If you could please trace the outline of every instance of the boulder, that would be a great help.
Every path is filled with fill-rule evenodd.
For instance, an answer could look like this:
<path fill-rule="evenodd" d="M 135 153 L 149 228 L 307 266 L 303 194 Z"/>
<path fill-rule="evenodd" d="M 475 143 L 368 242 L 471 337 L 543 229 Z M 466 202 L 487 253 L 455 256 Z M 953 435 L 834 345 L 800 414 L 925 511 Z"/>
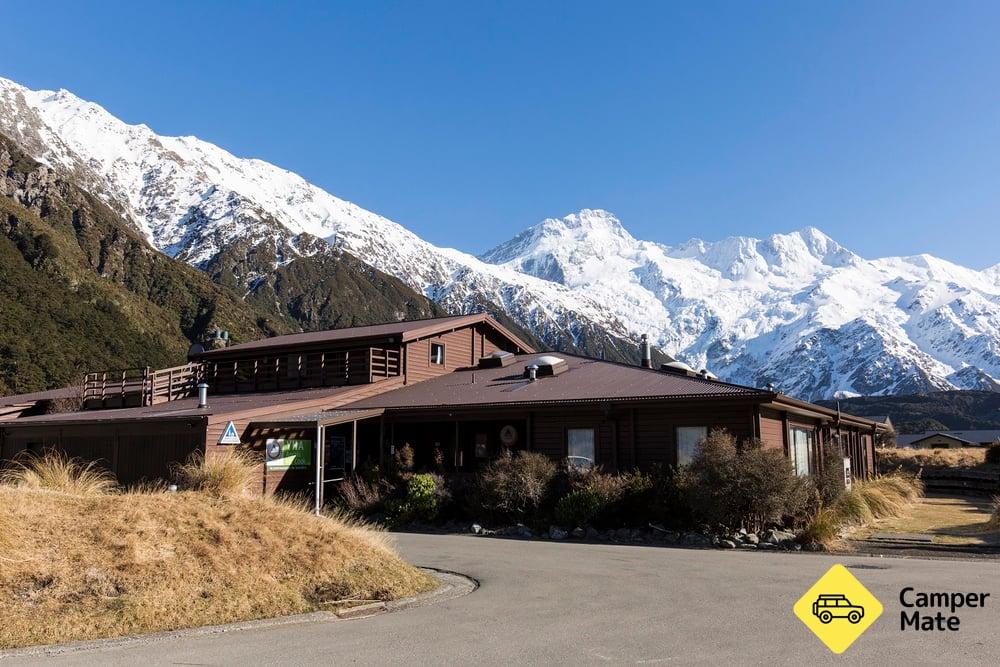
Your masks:
<path fill-rule="evenodd" d="M 568 535 L 567 531 L 557 526 L 550 526 L 548 535 L 551 539 L 556 540 L 561 540 L 565 539 Z"/>
<path fill-rule="evenodd" d="M 718 546 L 724 549 L 735 549 L 737 545 L 732 541 L 728 539 L 724 539 L 719 541 Z"/>
<path fill-rule="evenodd" d="M 586 531 L 580 527 L 576 527 L 571 531 L 571 535 L 575 538 L 579 539 L 586 536 Z"/>
<path fill-rule="evenodd" d="M 483 528 L 480 524 L 474 523 L 471 526 L 470 531 L 474 534 L 479 535 L 483 533 Z"/>
<path fill-rule="evenodd" d="M 626 528 L 620 528 L 614 532 L 614 538 L 621 540 L 628 540 L 630 536 L 630 531 Z"/>
<path fill-rule="evenodd" d="M 744 536 L 744 540 L 746 543 L 755 545 L 759 544 L 760 540 L 757 534 L 753 533 L 749 533 Z"/>
<path fill-rule="evenodd" d="M 600 539 L 600 533 L 596 529 L 591 526 L 587 526 L 585 533 L 585 538 L 591 540 Z"/>

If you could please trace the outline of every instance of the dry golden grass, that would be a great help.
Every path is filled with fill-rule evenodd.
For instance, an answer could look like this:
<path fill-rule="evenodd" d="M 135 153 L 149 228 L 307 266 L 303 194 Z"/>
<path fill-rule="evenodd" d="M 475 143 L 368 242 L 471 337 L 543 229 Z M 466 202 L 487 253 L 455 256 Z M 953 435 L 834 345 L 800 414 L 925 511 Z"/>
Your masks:
<path fill-rule="evenodd" d="M 400 560 L 390 548 L 384 533 L 337 516 L 315 517 L 293 501 L 241 496 L 220 497 L 200 492 L 133 492 L 126 494 L 75 494 L 21 485 L 0 488 L 0 648 L 136 634 L 328 609 L 330 602 L 348 600 L 387 600 L 411 595 L 434 587 L 434 579 Z"/>
<path fill-rule="evenodd" d="M 83 496 L 89 496 L 111 493 L 117 490 L 117 484 L 113 476 L 92 462 L 87 463 L 56 452 L 51 452 L 40 456 L 36 455 L 28 456 L 15 461 L 0 474 L 0 484 L 31 489 L 45 489 Z"/>
<path fill-rule="evenodd" d="M 882 449 L 877 452 L 879 469 L 885 472 L 890 472 L 901 468 L 907 471 L 915 472 L 921 468 L 970 468 L 983 465 L 985 461 L 986 448 L 925 449 Z"/>
<path fill-rule="evenodd" d="M 923 485 L 918 478 L 897 473 L 873 478 L 869 480 L 855 482 L 852 489 L 843 493 L 831 507 L 821 509 L 804 530 L 801 538 L 808 543 L 817 544 L 827 550 L 844 548 L 843 534 L 847 530 L 861 528 L 879 520 L 899 517 L 905 514 L 914 502 L 923 496 Z"/>
<path fill-rule="evenodd" d="M 989 529 L 993 530 L 1000 531 L 1000 496 L 995 496 L 992 501 L 993 507 L 992 515 L 987 525 Z"/>
<path fill-rule="evenodd" d="M 206 459 L 202 452 L 194 452 L 185 463 L 174 468 L 173 473 L 182 489 L 199 491 L 217 497 L 230 497 L 248 495 L 260 486 L 261 474 L 257 460 L 247 453 L 232 449 Z"/>

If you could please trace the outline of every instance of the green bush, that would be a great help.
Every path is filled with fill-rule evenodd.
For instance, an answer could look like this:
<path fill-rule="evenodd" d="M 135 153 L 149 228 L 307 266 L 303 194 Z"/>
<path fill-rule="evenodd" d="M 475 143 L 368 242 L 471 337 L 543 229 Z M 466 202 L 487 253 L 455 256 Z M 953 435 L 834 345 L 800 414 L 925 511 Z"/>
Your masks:
<path fill-rule="evenodd" d="M 1000 465 L 1000 438 L 989 446 L 986 452 L 985 459 L 985 463 L 995 465 Z"/>
<path fill-rule="evenodd" d="M 532 452 L 518 452 L 515 456 L 506 450 L 501 456 L 487 465 L 478 477 L 478 499 L 481 510 L 494 518 L 520 520 L 538 517 L 538 512 L 549 498 L 553 481 L 558 471 L 557 466 L 545 455 Z"/>
<path fill-rule="evenodd" d="M 595 489 L 581 488 L 570 492 L 558 501 L 555 508 L 554 519 L 558 525 L 573 528 L 593 523 L 596 517 L 607 511 L 609 502 L 607 498 L 603 497 Z"/>
<path fill-rule="evenodd" d="M 676 467 L 661 464 L 654 467 L 648 476 L 650 487 L 648 501 L 639 512 L 644 511 L 649 522 L 659 523 L 675 528 L 689 528 L 693 522 L 691 510 L 688 504 L 683 483 L 684 475 L 679 473 Z"/>
<path fill-rule="evenodd" d="M 760 440 L 750 439 L 738 445 L 736 439 L 725 430 L 714 430 L 699 446 L 692 460 L 685 470 L 683 482 L 688 503 L 696 519 L 709 525 L 718 525 L 730 529 L 745 528 L 751 531 L 758 531 L 769 525 L 783 524 L 786 517 L 799 517 L 806 513 L 811 492 L 811 483 L 794 475 L 790 462 L 780 450 L 764 449 Z"/>
<path fill-rule="evenodd" d="M 822 470 L 816 475 L 815 482 L 823 506 L 829 506 L 836 502 L 845 489 L 843 462 L 843 454 L 840 447 L 832 443 L 824 449 L 822 464 Z"/>
<path fill-rule="evenodd" d="M 432 521 L 437 515 L 440 503 L 439 492 L 439 483 L 434 474 L 414 474 L 408 479 L 404 498 L 392 504 L 391 513 L 393 519 L 400 521 Z"/>

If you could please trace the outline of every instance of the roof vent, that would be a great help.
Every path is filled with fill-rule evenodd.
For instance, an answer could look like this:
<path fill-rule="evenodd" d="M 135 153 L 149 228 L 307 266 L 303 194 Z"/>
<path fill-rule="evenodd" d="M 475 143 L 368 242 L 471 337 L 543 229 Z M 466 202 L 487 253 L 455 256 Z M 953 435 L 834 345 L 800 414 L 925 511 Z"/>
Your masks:
<path fill-rule="evenodd" d="M 699 374 L 691 367 L 685 363 L 680 361 L 674 361 L 662 364 L 659 369 L 664 372 L 693 377 L 698 377 Z"/>
<path fill-rule="evenodd" d="M 479 368 L 486 368 L 505 367 L 514 362 L 515 355 L 509 351 L 499 350 L 487 356 L 481 357 L 478 364 Z"/>
<path fill-rule="evenodd" d="M 524 373 L 525 377 L 530 377 L 529 370 L 532 366 L 537 366 L 537 377 L 554 376 L 564 372 L 568 370 L 568 363 L 563 359 L 553 355 L 543 355 L 532 361 L 526 368 Z"/>
<path fill-rule="evenodd" d="M 699 376 L 705 379 L 714 380 L 718 380 L 718 376 L 713 373 L 707 369 L 702 368 L 698 373 Z"/>

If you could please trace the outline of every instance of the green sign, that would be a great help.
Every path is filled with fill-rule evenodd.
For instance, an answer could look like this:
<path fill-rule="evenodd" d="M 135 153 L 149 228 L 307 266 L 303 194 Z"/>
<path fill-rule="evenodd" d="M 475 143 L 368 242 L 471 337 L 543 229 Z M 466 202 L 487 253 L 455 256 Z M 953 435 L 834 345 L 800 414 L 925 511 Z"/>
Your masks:
<path fill-rule="evenodd" d="M 271 469 L 297 469 L 310 468 L 312 463 L 313 442 L 308 440 L 276 439 L 267 439 L 265 452 L 266 458 L 266 468 Z"/>

